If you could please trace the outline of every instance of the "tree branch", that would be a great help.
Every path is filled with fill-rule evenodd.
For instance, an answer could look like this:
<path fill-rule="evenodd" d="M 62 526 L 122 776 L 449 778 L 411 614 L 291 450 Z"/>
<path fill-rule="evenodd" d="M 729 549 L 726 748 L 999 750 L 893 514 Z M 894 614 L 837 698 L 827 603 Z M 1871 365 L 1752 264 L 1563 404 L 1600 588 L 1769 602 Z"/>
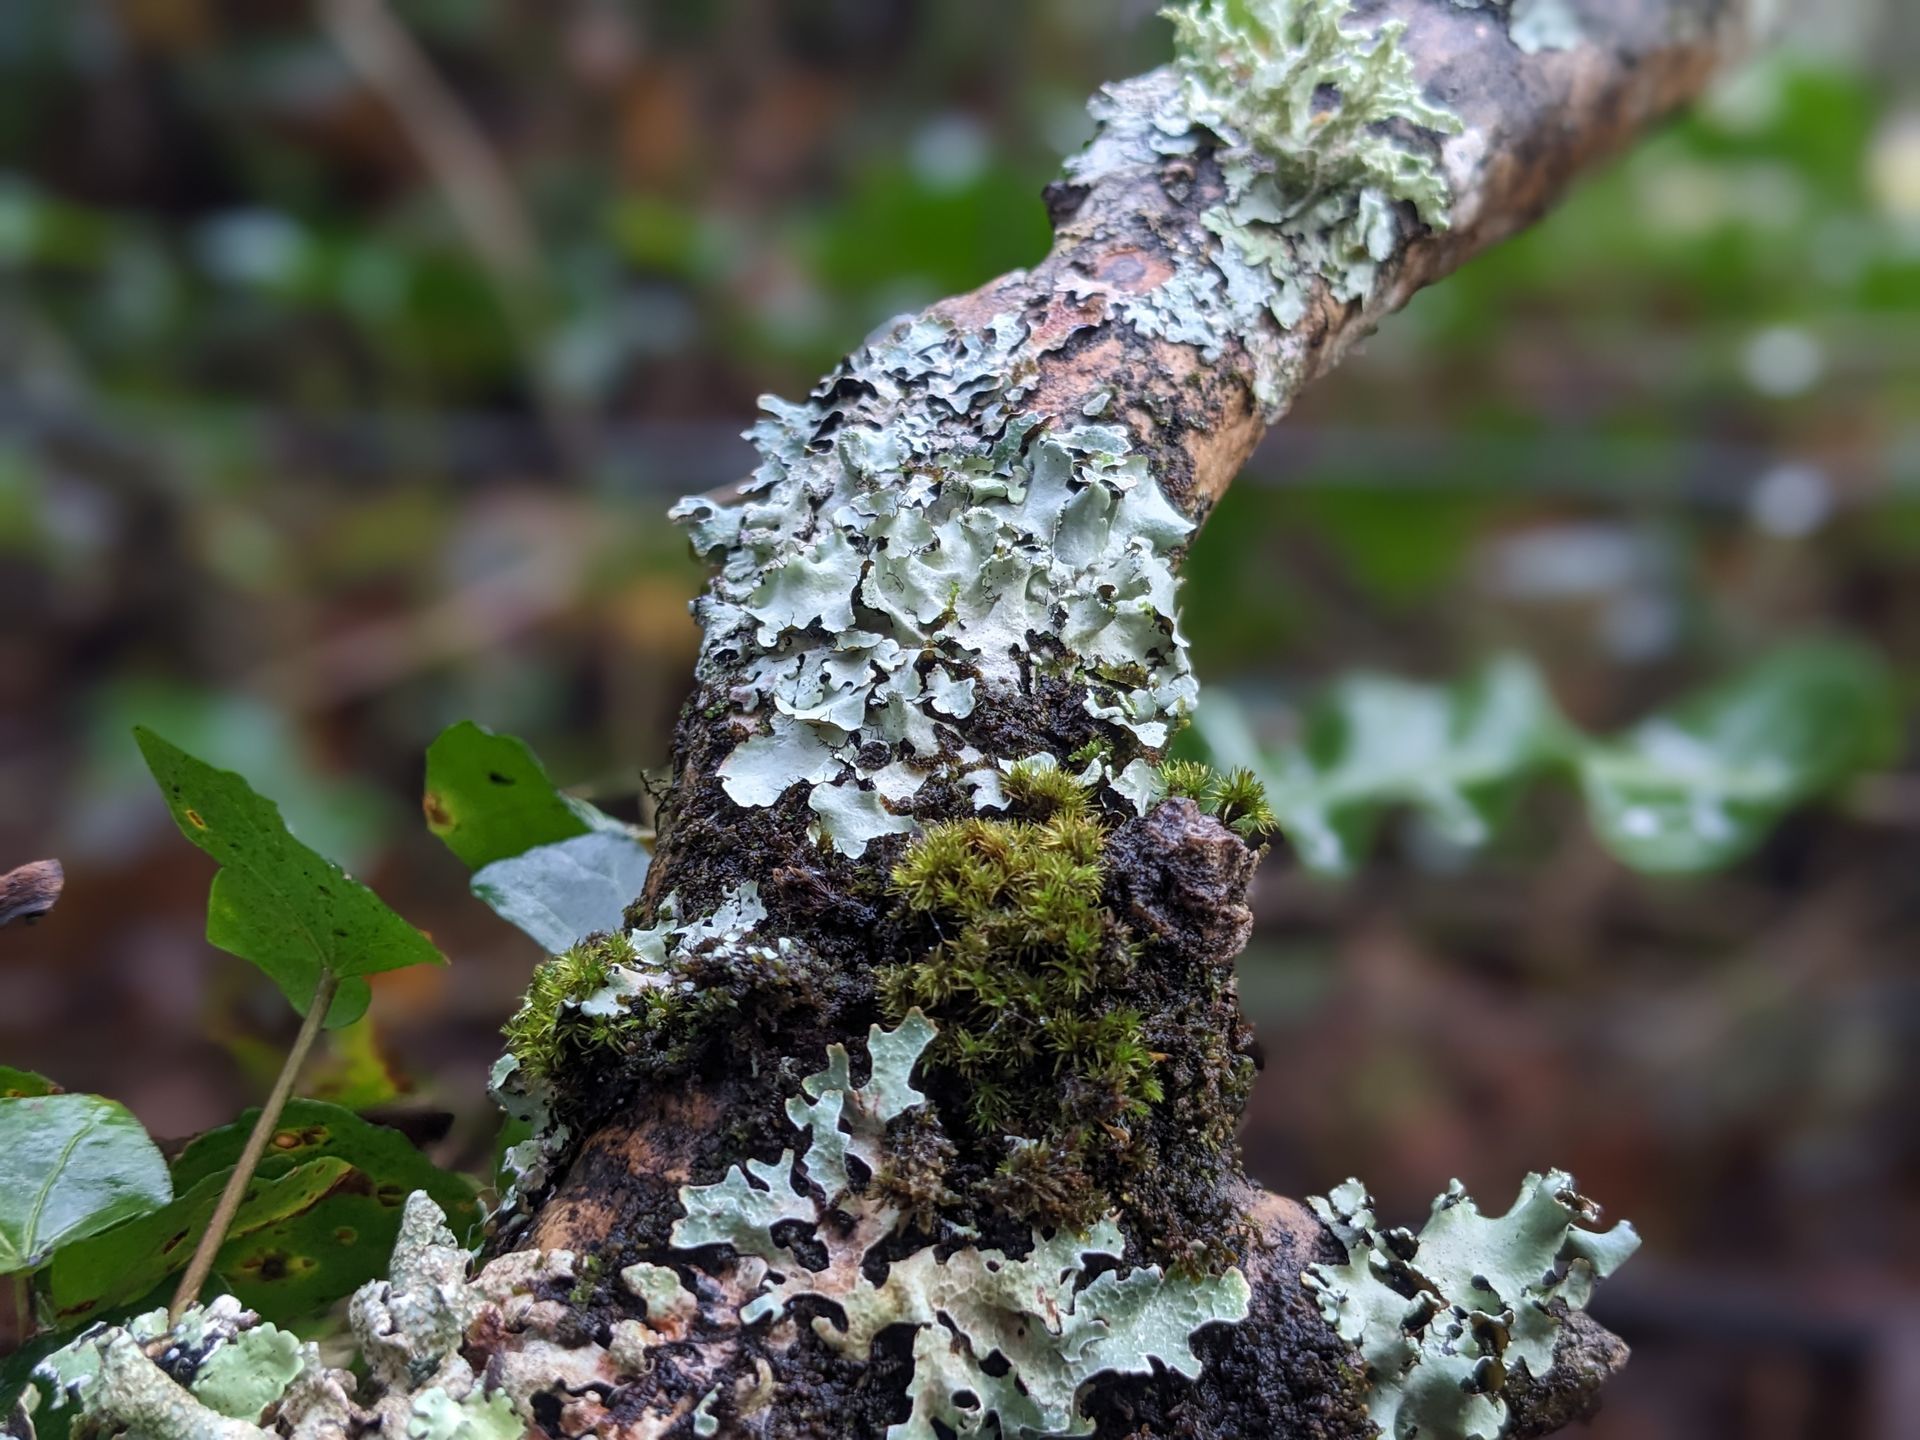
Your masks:
<path fill-rule="evenodd" d="M 1064 1311 L 1026 1316 L 996 1344 L 1020 1385 L 996 1392 L 977 1297 L 904 1310 L 866 1346 L 849 1338 L 875 1274 L 938 1276 L 993 1247 L 1011 1255 L 1110 1218 L 1139 1301 L 1219 1315 L 1232 1274 L 1248 1281 L 1244 1320 L 1161 1338 L 1078 1393 L 1100 1434 L 1363 1436 L 1413 1410 L 1421 1433 L 1544 1433 L 1589 1410 L 1625 1347 L 1570 1311 L 1631 1245 L 1558 1175 L 1530 1178 L 1512 1222 L 1487 1221 L 1451 1191 L 1421 1237 L 1377 1230 L 1357 1185 L 1310 1211 L 1247 1186 L 1231 1140 L 1253 1064 L 1232 981 L 1253 861 L 1217 788 L 1179 798 L 1158 762 L 1196 693 L 1173 608 L 1174 573 L 1192 531 L 1290 400 L 1408 297 L 1538 216 L 1579 173 L 1686 101 L 1751 40 L 1751 7 L 1717 0 L 1293 0 L 1189 10 L 1180 62 L 1102 93 L 1099 134 L 1047 195 L 1058 233 L 1046 260 L 878 333 L 799 406 L 777 406 L 755 434 L 763 466 L 731 496 L 686 503 L 679 512 L 718 574 L 697 608 L 704 644 L 635 935 L 567 959 L 581 986 L 542 1050 L 509 1057 L 502 1098 L 534 1123 L 493 1246 L 579 1253 L 674 1282 L 672 1345 L 631 1374 L 593 1339 L 578 1342 L 621 1376 L 617 1404 L 568 1403 L 572 1431 L 650 1436 L 690 1413 L 728 1434 L 925 1436 L 1039 1399 L 1016 1354 L 1075 1323 Z M 915 1072 L 926 1102 L 867 1132 L 836 1045 L 862 1057 L 923 1009 L 936 1031 Z M 1447 1233 L 1484 1224 L 1515 1261 L 1447 1280 Z M 478 1347 L 504 1372 L 553 1341 L 495 1328 Z M 724 1247 L 679 1228 L 695 1201 L 735 1224 Z M 599 1292 L 577 1296 L 583 1333 L 631 1309 Z M 865 1167 L 829 1185 L 821 1127 Z M 812 1129 L 800 1189 L 788 1173 L 802 1120 Z M 825 1305 L 796 1310 L 796 1270 Z"/>

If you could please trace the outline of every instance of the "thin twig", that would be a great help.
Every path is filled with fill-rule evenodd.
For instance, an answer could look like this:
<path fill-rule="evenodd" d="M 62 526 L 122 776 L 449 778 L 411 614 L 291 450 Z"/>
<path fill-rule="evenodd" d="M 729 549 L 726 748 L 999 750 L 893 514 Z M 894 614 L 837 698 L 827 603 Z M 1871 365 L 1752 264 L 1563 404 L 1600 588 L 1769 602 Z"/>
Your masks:
<path fill-rule="evenodd" d="M 170 1307 L 170 1321 L 177 1323 L 184 1312 L 196 1301 L 231 1226 L 266 1145 L 272 1137 L 296 1079 L 324 1023 L 338 987 L 338 978 L 329 971 L 324 971 L 306 1015 L 269 1096 L 263 1106 L 208 1225 L 181 1280 Z"/>

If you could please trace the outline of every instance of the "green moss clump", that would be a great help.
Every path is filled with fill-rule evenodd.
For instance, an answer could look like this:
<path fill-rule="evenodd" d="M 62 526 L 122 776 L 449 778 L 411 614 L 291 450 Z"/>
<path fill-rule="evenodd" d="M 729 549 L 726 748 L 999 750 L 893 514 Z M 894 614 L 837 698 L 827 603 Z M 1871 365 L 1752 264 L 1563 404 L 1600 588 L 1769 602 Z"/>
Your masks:
<path fill-rule="evenodd" d="M 1245 839 L 1262 839 L 1278 828 L 1278 820 L 1271 808 L 1263 782 L 1249 769 L 1241 768 L 1223 772 L 1201 762 L 1178 760 L 1165 762 L 1159 773 L 1168 794 L 1193 800 L 1204 812 L 1213 815 Z"/>
<path fill-rule="evenodd" d="M 585 940 L 538 966 L 520 1008 L 503 1027 L 508 1049 L 518 1058 L 523 1073 L 542 1080 L 561 1072 L 569 1053 L 582 1046 L 597 1047 L 612 1041 L 606 1026 L 589 1025 L 586 1018 L 573 1013 L 573 1007 L 608 986 L 616 967 L 633 963 L 635 956 L 630 940 L 623 934 Z"/>
<path fill-rule="evenodd" d="M 1086 1225 L 1107 1205 L 1087 1174 L 1108 1171 L 1132 1146 L 1130 1127 L 1164 1097 L 1157 1056 L 1144 1040 L 1141 1014 L 1111 1004 L 1111 996 L 1137 960 L 1131 934 L 1102 904 L 1104 828 L 1084 788 L 1064 770 L 1017 764 L 1003 786 L 1018 819 L 971 818 L 932 826 L 908 850 L 891 877 L 895 893 L 931 944 L 919 958 L 882 971 L 879 990 L 887 1010 L 897 1018 L 918 1005 L 941 1027 L 927 1061 L 954 1081 L 958 1115 L 975 1140 L 996 1148 L 1018 1138 L 993 1182 L 1005 1201 L 1042 1223 Z"/>
<path fill-rule="evenodd" d="M 663 1080 L 690 1071 L 714 1040 L 741 1022 L 743 1011 L 780 1007 L 814 984 L 810 954 L 757 945 L 722 946 L 719 954 L 675 953 L 664 970 L 644 969 L 628 935 L 620 934 L 587 939 L 537 968 L 521 1007 L 504 1028 L 508 1049 L 518 1058 L 521 1073 L 533 1081 L 554 1081 L 570 1095 L 599 1092 L 616 1076 Z M 649 982 L 636 990 L 610 989 L 623 974 L 630 984 L 635 974 L 646 973 Z M 596 994 L 604 997 L 599 1005 L 585 1006 Z"/>

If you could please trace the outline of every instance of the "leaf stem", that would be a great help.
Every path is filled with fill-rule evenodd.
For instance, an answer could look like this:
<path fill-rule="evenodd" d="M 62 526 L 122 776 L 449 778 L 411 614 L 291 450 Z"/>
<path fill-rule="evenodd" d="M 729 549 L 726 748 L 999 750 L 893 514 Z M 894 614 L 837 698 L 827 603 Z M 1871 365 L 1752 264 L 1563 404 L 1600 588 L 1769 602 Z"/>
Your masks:
<path fill-rule="evenodd" d="M 274 1131 L 299 1073 L 325 1021 L 340 980 L 330 970 L 324 970 L 302 1024 L 215 1209 L 175 1293 L 169 1311 L 169 1321 L 174 1324 L 197 1299 L 242 1202 L 247 1187 Z"/>

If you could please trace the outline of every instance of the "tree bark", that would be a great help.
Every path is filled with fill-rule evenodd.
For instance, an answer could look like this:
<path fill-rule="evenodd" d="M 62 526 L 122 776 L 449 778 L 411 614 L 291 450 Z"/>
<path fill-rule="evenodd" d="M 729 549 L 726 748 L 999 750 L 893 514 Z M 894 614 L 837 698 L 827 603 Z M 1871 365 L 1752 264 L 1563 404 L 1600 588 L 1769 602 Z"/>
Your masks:
<path fill-rule="evenodd" d="M 1194 803 L 1153 793 L 1150 773 L 1190 696 L 1179 639 L 1135 582 L 1143 565 L 1171 564 L 1288 401 L 1417 291 L 1542 214 L 1575 177 L 1690 99 L 1753 38 L 1754 7 L 1731 0 L 1587 0 L 1562 6 L 1575 32 L 1529 54 L 1506 7 L 1461 0 L 1361 0 L 1346 23 L 1367 34 L 1394 20 L 1425 100 L 1458 116 L 1457 134 L 1392 123 L 1394 143 L 1431 161 L 1451 195 L 1444 229 L 1393 206 L 1387 251 L 1360 281 L 1309 265 L 1291 242 L 1279 268 L 1251 267 L 1216 222 L 1234 187 L 1234 149 L 1220 134 L 1157 124 L 1189 103 L 1172 68 L 1114 86 L 1097 105 L 1101 134 L 1047 195 L 1057 237 L 1046 259 L 878 335 L 761 438 L 771 467 L 732 495 L 691 508 L 696 540 L 722 575 L 699 609 L 707 644 L 682 724 L 649 887 L 629 918 L 642 930 L 709 917 L 752 886 L 761 909 L 747 937 L 790 958 L 744 958 L 743 941 L 676 942 L 679 971 L 730 1007 L 681 1034 L 569 1059 L 543 1094 L 549 1137 L 495 1231 L 492 1252 L 571 1250 L 609 1275 L 636 1263 L 671 1266 L 699 1302 L 668 1324 L 641 1377 L 606 1358 L 608 1326 L 634 1311 L 611 1284 L 545 1293 L 539 1323 L 497 1324 L 473 1344 L 496 1377 L 546 1366 L 554 1384 L 533 1406 L 551 1433 L 875 1436 L 906 1418 L 907 1342 L 885 1331 L 865 1358 L 823 1345 L 799 1312 L 745 1325 L 737 1308 L 755 1289 L 731 1250 L 675 1246 L 685 1187 L 717 1185 L 733 1166 L 798 1148 L 786 1104 L 839 1042 L 861 1070 L 870 1024 L 895 1024 L 884 977 L 939 942 L 888 878 L 928 827 L 980 816 L 1008 763 L 1041 754 L 1072 770 L 1089 763 L 1102 832 L 1102 913 L 1136 959 L 1103 1003 L 1141 1016 L 1164 1084 L 1147 1111 L 1099 1122 L 1127 1138 L 1073 1153 L 1126 1236 L 1125 1263 L 1213 1273 L 1235 1263 L 1253 1287 L 1247 1319 L 1197 1332 L 1198 1379 L 1162 1370 L 1088 1385 L 1081 1408 L 1102 1436 L 1370 1436 L 1367 1363 L 1329 1325 L 1301 1273 L 1347 1252 L 1308 1208 L 1247 1185 L 1230 1141 L 1249 1072 L 1250 1037 L 1233 1001 L 1230 968 L 1251 923 L 1243 901 L 1253 858 L 1238 836 Z M 1005 1139 L 968 1120 L 969 1082 L 953 1063 L 918 1071 L 933 1131 L 886 1131 L 894 1157 L 921 1146 L 942 1168 L 913 1235 L 949 1249 L 965 1237 L 1017 1252 L 1044 1206 L 1045 1176 L 1011 1188 Z M 989 599 L 967 612 L 977 577 L 1033 547 L 1070 549 L 1063 510 L 1040 511 L 1041 445 L 1058 442 L 1078 500 L 1106 485 L 1105 549 L 1088 561 L 1008 570 L 1042 620 L 1007 630 Z M 1509 1433 L 1542 1434 L 1590 1411 L 1625 1347 L 1578 1318 L 1563 1326 L 1551 1370 L 1509 1374 L 1504 1395 Z M 931 517 L 957 486 L 1012 473 L 1013 492 L 980 502 L 1003 529 L 956 568 L 952 539 L 875 538 L 885 473 Z M 856 656 L 857 684 L 817 678 L 853 630 L 895 643 Z M 1141 616 L 1138 664 L 1101 649 Z M 1151 490 L 1167 502 L 1130 533 L 1120 519 Z M 947 611 L 914 607 L 938 581 Z M 1071 439 L 1079 427 L 1119 428 L 1121 437 Z M 854 578 L 850 594 L 831 594 L 838 565 Z M 1268 286 L 1248 304 L 1233 285 Z"/>

